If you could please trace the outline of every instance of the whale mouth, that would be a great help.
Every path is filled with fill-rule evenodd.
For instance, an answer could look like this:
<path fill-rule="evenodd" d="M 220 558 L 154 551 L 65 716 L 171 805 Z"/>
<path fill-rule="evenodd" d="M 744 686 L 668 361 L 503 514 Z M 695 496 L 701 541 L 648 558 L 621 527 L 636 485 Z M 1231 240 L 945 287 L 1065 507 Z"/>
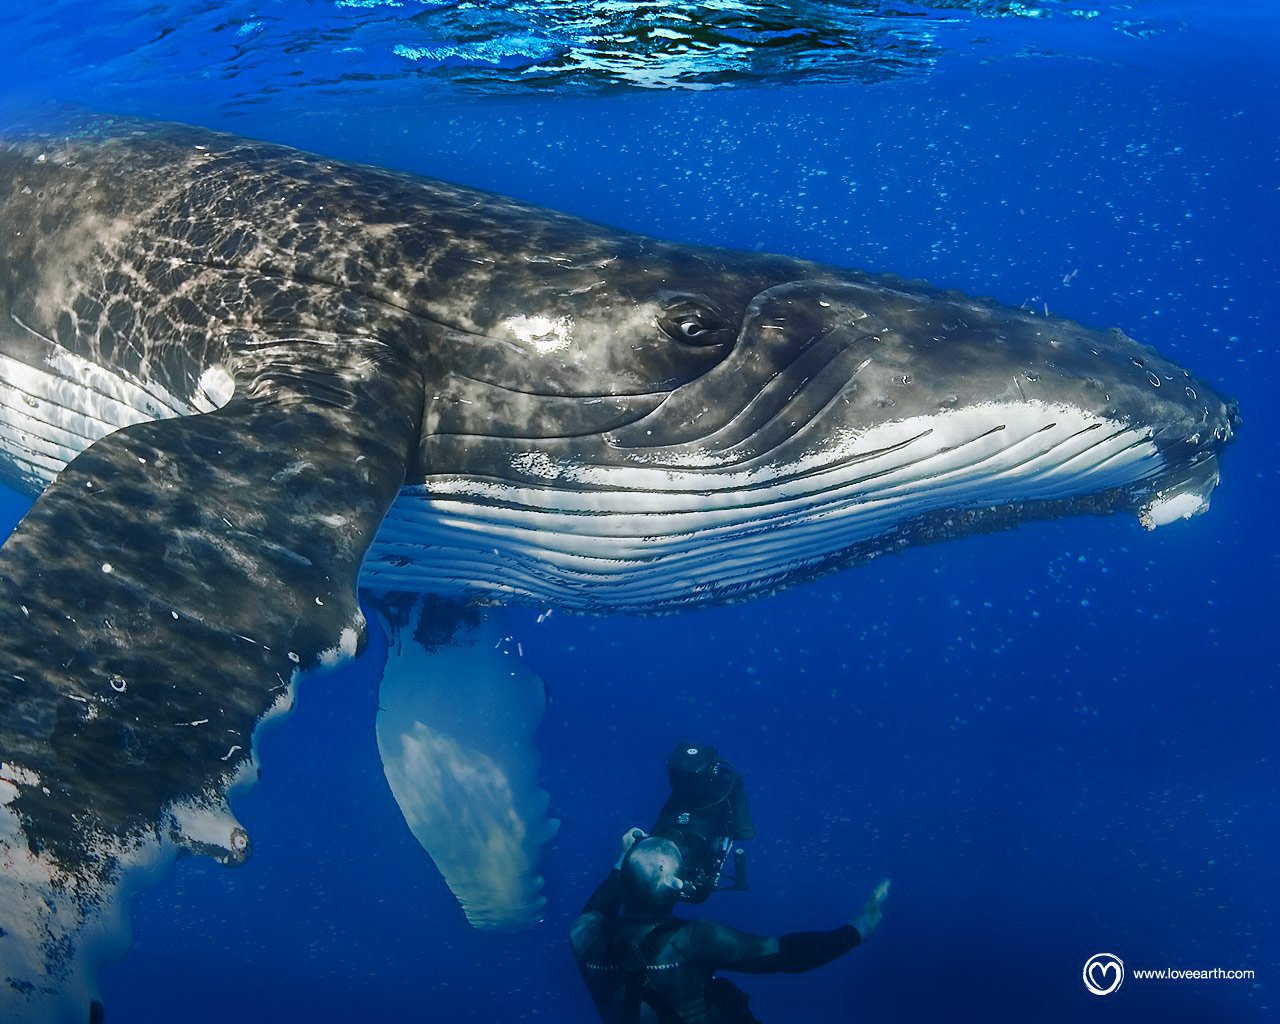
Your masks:
<path fill-rule="evenodd" d="M 1219 417 L 1206 435 L 1198 431 L 1187 439 L 1187 443 L 1197 446 L 1192 455 L 1179 463 L 1175 461 L 1172 469 L 1163 474 L 1156 487 L 1143 496 L 1136 509 L 1141 524 L 1149 530 L 1200 515 L 1208 510 L 1212 493 L 1220 483 L 1220 461 L 1222 449 L 1233 442 L 1242 421 L 1236 399 L 1222 399 Z"/>
<path fill-rule="evenodd" d="M 1138 509 L 1138 516 L 1141 523 L 1148 531 L 1181 520 L 1187 520 L 1206 512 L 1210 505 L 1210 497 L 1220 480 L 1219 460 L 1216 453 L 1208 452 L 1205 457 L 1159 488 Z"/>

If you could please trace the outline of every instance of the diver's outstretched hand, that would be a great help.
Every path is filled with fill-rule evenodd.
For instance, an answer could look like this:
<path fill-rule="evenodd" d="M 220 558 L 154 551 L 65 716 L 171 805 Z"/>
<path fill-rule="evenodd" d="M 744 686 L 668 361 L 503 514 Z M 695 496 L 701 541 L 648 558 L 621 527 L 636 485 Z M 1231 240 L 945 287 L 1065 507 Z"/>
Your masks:
<path fill-rule="evenodd" d="M 865 904 L 860 915 L 850 923 L 858 932 L 862 941 L 866 941 L 881 921 L 882 916 L 881 905 L 887 897 L 891 884 L 889 879 L 884 879 L 875 889 Z"/>

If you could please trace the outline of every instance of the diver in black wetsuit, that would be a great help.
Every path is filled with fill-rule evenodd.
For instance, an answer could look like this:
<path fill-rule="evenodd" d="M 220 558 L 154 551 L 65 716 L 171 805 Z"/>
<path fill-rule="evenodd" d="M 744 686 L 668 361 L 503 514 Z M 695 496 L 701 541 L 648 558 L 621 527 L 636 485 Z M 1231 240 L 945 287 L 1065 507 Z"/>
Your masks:
<path fill-rule="evenodd" d="M 682 857 L 678 846 L 670 840 L 632 829 L 623 837 L 623 855 L 607 879 L 596 890 L 571 928 L 572 951 L 604 1024 L 760 1024 L 748 1007 L 748 996 L 726 979 L 713 977 L 717 969 L 751 973 L 804 972 L 826 964 L 865 940 L 881 920 L 880 905 L 888 892 L 888 882 L 881 882 L 855 921 L 829 931 L 793 933 L 777 937 L 758 937 L 706 919 L 684 920 L 672 915 L 681 885 Z"/>

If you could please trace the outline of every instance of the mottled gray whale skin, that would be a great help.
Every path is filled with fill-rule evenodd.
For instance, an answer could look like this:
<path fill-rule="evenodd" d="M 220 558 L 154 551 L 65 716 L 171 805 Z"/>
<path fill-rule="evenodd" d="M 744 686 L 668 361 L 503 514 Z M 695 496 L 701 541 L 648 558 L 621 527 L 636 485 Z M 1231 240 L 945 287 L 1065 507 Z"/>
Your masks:
<path fill-rule="evenodd" d="M 128 892 L 185 849 L 240 863 L 250 844 L 227 808 L 228 791 L 253 779 L 255 727 L 289 706 L 298 677 L 353 656 L 365 638 L 359 586 L 406 644 L 427 652 L 431 611 L 521 600 L 586 611 L 659 611 L 750 596 L 906 546 L 1058 514 L 1131 510 L 1151 527 L 1204 509 L 1237 421 L 1235 406 L 1187 371 L 1124 336 L 910 282 L 776 256 L 668 244 L 473 190 L 187 127 L 81 115 L 5 133 L 0 144 L 0 477 L 39 499 L 0 553 L 0 1017 L 17 1021 L 86 1021 L 98 958 L 120 945 Z M 453 793 L 423 751 L 462 748 L 423 731 L 420 744 L 388 755 L 417 770 L 398 773 L 431 832 Z M 454 870 L 467 869 L 467 845 L 453 851 Z M 491 871 L 464 883 L 483 891 Z"/>

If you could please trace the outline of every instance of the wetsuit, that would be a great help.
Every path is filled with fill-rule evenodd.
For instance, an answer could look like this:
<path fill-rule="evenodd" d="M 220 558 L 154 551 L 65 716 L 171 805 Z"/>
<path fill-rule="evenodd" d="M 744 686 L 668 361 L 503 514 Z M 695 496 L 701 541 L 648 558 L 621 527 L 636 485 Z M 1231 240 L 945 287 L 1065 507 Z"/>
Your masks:
<path fill-rule="evenodd" d="M 623 888 L 616 869 L 592 896 L 571 928 L 571 944 L 583 978 L 605 1024 L 760 1024 L 747 1008 L 747 996 L 726 980 L 712 977 L 717 969 L 750 973 L 803 972 L 819 967 L 854 948 L 862 939 L 854 926 L 846 925 L 829 931 L 793 933 L 777 937 L 760 937 L 705 919 L 686 921 L 669 916 L 659 919 L 618 916 Z"/>

